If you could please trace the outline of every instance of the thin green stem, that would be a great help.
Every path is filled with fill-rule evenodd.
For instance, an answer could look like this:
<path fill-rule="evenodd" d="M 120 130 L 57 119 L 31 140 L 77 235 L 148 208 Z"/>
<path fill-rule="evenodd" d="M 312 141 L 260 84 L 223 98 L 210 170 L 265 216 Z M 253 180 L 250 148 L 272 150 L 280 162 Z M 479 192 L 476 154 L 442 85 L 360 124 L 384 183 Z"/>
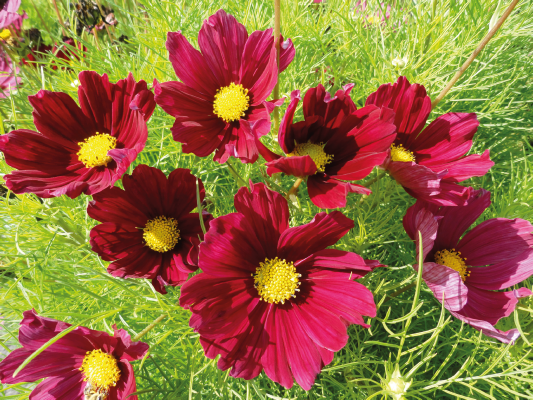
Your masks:
<path fill-rule="evenodd" d="M 162 314 L 155 320 L 138 334 L 131 340 L 134 341 L 138 341 L 146 334 L 150 331 L 165 318 L 167 317 L 167 314 Z"/>

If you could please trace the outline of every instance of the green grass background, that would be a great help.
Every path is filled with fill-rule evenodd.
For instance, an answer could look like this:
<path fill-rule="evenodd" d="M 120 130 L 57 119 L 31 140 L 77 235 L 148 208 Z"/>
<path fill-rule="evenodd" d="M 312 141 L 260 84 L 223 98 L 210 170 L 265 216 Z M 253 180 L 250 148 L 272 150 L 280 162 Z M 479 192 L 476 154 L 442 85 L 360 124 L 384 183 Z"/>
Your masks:
<path fill-rule="evenodd" d="M 96 223 L 85 214 L 89 197 L 48 199 L 43 201 L 32 195 L 0 197 L 0 344 L 7 351 L 17 346 L 16 334 L 24 310 L 34 308 L 42 315 L 110 332 L 114 322 L 135 336 L 163 313 L 169 315 L 142 339 L 152 346 L 147 359 L 134 363 L 140 399 L 348 399 L 387 398 L 380 378 L 395 364 L 411 383 L 406 399 L 510 399 L 533 398 L 532 381 L 533 303 L 522 299 L 516 312 L 501 323 L 501 330 L 519 326 L 525 335 L 514 347 L 502 344 L 455 320 L 435 299 L 423 283 L 392 298 L 386 297 L 417 280 L 413 268 L 415 249 L 404 232 L 400 219 L 413 201 L 393 180 L 386 176 L 372 185 L 373 194 L 365 199 L 351 194 L 344 212 L 357 226 L 335 246 L 340 249 L 357 252 L 366 258 L 376 258 L 389 265 L 362 280 L 373 291 L 379 312 L 368 331 L 357 326 L 349 327 L 350 342 L 321 373 L 309 393 L 296 386 L 287 391 L 262 374 L 251 382 L 233 378 L 216 368 L 216 361 L 205 358 L 197 336 L 188 326 L 189 312 L 178 307 L 179 288 L 170 288 L 166 297 L 154 291 L 148 281 L 116 279 L 105 272 L 107 264 L 89 249 L 88 233 Z M 381 84 L 395 81 L 399 74 L 424 85 L 434 99 L 488 31 L 491 22 L 501 14 L 510 1 L 464 0 L 389 1 L 393 6 L 390 19 L 382 26 L 370 25 L 353 13 L 354 0 L 329 0 L 318 6 L 302 0 L 282 0 L 282 34 L 293 39 L 297 56 L 281 77 L 280 92 L 287 97 L 293 89 L 305 90 L 322 82 L 331 92 L 350 82 L 356 83 L 351 95 L 358 106 Z M 533 219 L 532 139 L 533 2 L 522 0 L 506 23 L 430 116 L 430 120 L 446 112 L 476 112 L 481 123 L 471 153 L 479 153 L 488 147 L 496 164 L 485 177 L 468 180 L 466 184 L 492 191 L 492 205 L 477 222 L 494 217 Z M 48 59 L 38 68 L 21 68 L 23 84 L 15 95 L 0 101 L 4 132 L 22 128 L 34 129 L 28 97 L 42 88 L 66 92 L 77 98 L 74 82 L 79 71 L 88 69 L 107 74 L 113 82 L 132 72 L 137 80 L 176 80 L 164 44 L 167 32 L 181 30 L 194 45 L 203 20 L 222 7 L 252 31 L 273 26 L 273 0 L 138 0 L 101 1 L 113 7 L 119 24 L 111 33 L 115 38 L 125 33 L 131 44 L 115 46 L 104 33 L 97 47 L 92 37 L 79 37 L 89 49 L 86 57 L 54 72 Z M 228 166 L 181 152 L 181 145 L 172 140 L 170 129 L 174 120 L 158 108 L 149 122 L 149 143 L 134 163 L 155 166 L 167 173 L 178 167 L 190 169 L 205 182 L 210 211 L 216 217 L 234 211 L 233 196 L 240 186 Z M 62 34 L 54 9 L 48 0 L 22 0 L 22 7 L 29 15 L 24 27 L 39 27 L 48 43 L 58 41 Z M 291 206 L 292 226 L 309 222 L 317 212 L 302 185 L 297 204 Z M 232 162 L 243 181 L 265 182 L 264 159 L 251 166 Z M 33 385 L 0 385 L 0 399 L 27 399 Z M 73 19 L 67 0 L 56 0 L 63 19 Z M 285 177 L 271 185 L 286 191 L 294 181 Z M 407 57 L 407 65 L 400 69 L 391 64 L 396 57 Z M 280 150 L 271 136 L 265 141 L 274 151 Z M 10 168 L 0 160 L 0 172 L 8 173 Z M 368 1 L 374 9 L 381 7 L 376 1 Z"/>

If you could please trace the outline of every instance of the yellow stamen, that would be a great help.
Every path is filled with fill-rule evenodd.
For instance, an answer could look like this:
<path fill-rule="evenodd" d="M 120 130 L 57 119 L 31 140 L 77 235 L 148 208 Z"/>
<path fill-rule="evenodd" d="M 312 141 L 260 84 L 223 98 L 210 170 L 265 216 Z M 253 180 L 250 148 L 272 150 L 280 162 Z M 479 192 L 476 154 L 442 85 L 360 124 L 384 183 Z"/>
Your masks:
<path fill-rule="evenodd" d="M 236 85 L 232 82 L 230 85 L 219 89 L 218 90 L 215 96 L 213 108 L 214 113 L 220 118 L 226 122 L 230 122 L 238 120 L 245 115 L 245 111 L 249 108 L 249 102 L 248 89 L 243 88 L 241 84 Z"/>
<path fill-rule="evenodd" d="M 177 227 L 178 223 L 174 218 L 168 218 L 164 216 L 160 216 L 147 222 L 147 223 L 144 229 L 143 237 L 146 245 L 155 251 L 163 253 L 172 250 L 178 242 L 180 238 L 180 232 Z"/>
<path fill-rule="evenodd" d="M 280 303 L 284 304 L 285 300 L 296 297 L 295 292 L 299 291 L 298 287 L 300 283 L 297 279 L 302 276 L 297 273 L 292 261 L 288 263 L 284 260 L 276 259 L 265 259 L 256 270 L 255 274 L 251 274 L 254 278 L 255 286 L 262 300 L 271 303 Z"/>
<path fill-rule="evenodd" d="M 412 152 L 404 148 L 402 144 L 401 144 L 397 146 L 393 144 L 392 146 L 391 144 L 391 157 L 392 161 L 407 162 L 416 162 L 416 158 Z"/>
<path fill-rule="evenodd" d="M 121 372 L 118 366 L 116 358 L 109 354 L 103 352 L 99 349 L 85 353 L 86 355 L 83 360 L 82 365 L 79 369 L 83 374 L 88 387 L 86 391 L 101 394 L 101 398 L 103 399 L 107 398 L 107 395 L 110 388 L 116 386 L 121 376 Z"/>
<path fill-rule="evenodd" d="M 106 166 L 113 159 L 108 155 L 108 151 L 116 148 L 116 138 L 115 138 L 108 134 L 95 133 L 96 134 L 88 138 L 83 142 L 79 142 L 80 149 L 77 154 L 80 161 L 88 168 L 92 168 L 102 166 Z"/>
<path fill-rule="evenodd" d="M 324 172 L 326 165 L 332 162 L 334 156 L 326 154 L 323 149 L 325 145 L 322 143 L 316 144 L 307 142 L 309 143 L 297 144 L 293 152 L 287 155 L 288 157 L 295 156 L 302 156 L 309 155 L 312 159 L 316 166 L 318 172 Z"/>
<path fill-rule="evenodd" d="M 463 282 L 470 274 L 468 268 L 465 262 L 466 258 L 461 257 L 461 253 L 454 249 L 448 250 L 447 249 L 436 252 L 434 258 L 436 263 L 447 266 L 447 267 L 451 268 L 459 273 Z"/>
<path fill-rule="evenodd" d="M 8 28 L 4 29 L 0 32 L 0 39 L 6 41 L 12 36 L 11 32 Z"/>

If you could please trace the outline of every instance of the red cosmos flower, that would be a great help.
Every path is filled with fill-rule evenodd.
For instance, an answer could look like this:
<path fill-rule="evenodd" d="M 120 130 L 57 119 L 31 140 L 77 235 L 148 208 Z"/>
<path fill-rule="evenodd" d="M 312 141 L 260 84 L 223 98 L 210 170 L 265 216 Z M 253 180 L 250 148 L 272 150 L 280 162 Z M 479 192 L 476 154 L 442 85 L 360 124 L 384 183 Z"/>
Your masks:
<path fill-rule="evenodd" d="M 282 101 L 266 101 L 277 81 L 276 51 L 272 29 L 254 32 L 249 36 L 244 26 L 222 9 L 205 21 L 199 33 L 198 42 L 201 52 L 195 49 L 180 32 L 168 32 L 166 45 L 171 62 L 178 77 L 182 82 L 155 83 L 155 101 L 169 114 L 176 118 L 172 131 L 174 140 L 183 143 L 183 151 L 204 157 L 216 150 L 214 160 L 223 163 L 231 156 L 240 158 L 242 162 L 253 163 L 258 159 L 258 153 L 250 127 L 257 121 L 265 118 L 269 124 L 264 124 L 256 131 L 260 135 L 266 135 L 270 129 L 270 114 L 276 105 L 280 105 Z M 280 72 L 286 69 L 296 54 L 290 38 L 284 42 L 280 36 L 281 43 Z"/>
<path fill-rule="evenodd" d="M 444 306 L 455 316 L 486 335 L 507 343 L 514 341 L 519 335 L 518 329 L 514 329 L 504 332 L 498 330 L 493 326 L 502 318 L 512 313 L 520 297 L 529 296 L 533 293 L 525 287 L 515 290 L 505 292 L 496 290 L 507 289 L 525 280 L 533 274 L 533 226 L 527 221 L 520 219 L 495 218 L 484 221 L 462 236 L 468 228 L 490 205 L 490 192 L 483 190 L 474 190 L 467 188 L 470 195 L 466 205 L 461 207 L 440 207 L 434 204 L 418 201 L 408 209 L 403 221 L 404 227 L 409 236 L 418 244 L 418 230 L 422 235 L 424 257 L 423 277 L 428 286 L 440 302 L 445 294 Z"/>
<path fill-rule="evenodd" d="M 113 261 L 108 268 L 108 272 L 114 276 L 125 278 L 150 278 L 156 290 L 165 295 L 164 285 L 179 286 L 187 280 L 188 274 L 198 269 L 198 246 L 203 237 L 198 213 L 190 213 L 197 206 L 196 191 L 196 177 L 186 169 L 177 169 L 170 173 L 168 180 L 163 172 L 158 169 L 144 165 L 138 165 L 131 175 L 125 175 L 122 179 L 124 190 L 114 187 L 95 194 L 87 209 L 88 216 L 103 223 L 93 228 L 90 233 L 92 249 L 106 261 Z M 199 179 L 200 201 L 206 196 L 202 183 Z M 206 224 L 212 218 L 210 214 L 204 212 L 203 217 Z"/>
<path fill-rule="evenodd" d="M 129 334 L 113 325 L 114 337 L 105 332 L 92 330 L 85 327 L 77 327 L 48 347 L 19 372 L 15 379 L 12 374 L 30 355 L 48 341 L 72 325 L 64 322 L 38 316 L 34 310 L 23 312 L 24 317 L 20 325 L 19 342 L 23 347 L 12 351 L 0 364 L 0 381 L 5 384 L 11 384 L 34 381 L 45 378 L 30 394 L 29 400 L 81 400 L 85 399 L 112 400 L 137 400 L 137 395 L 131 396 L 136 390 L 135 376 L 130 361 L 141 359 L 150 347 L 144 342 L 132 342 Z M 99 393 L 101 397 L 94 397 Z"/>
<path fill-rule="evenodd" d="M 91 71 L 84 71 L 79 74 L 78 94 L 81 109 L 72 98 L 65 93 L 40 90 L 36 96 L 28 96 L 33 108 L 34 123 L 39 132 L 22 129 L 0 136 L 0 151 L 4 152 L 6 163 L 17 170 L 4 177 L 7 187 L 17 194 L 30 192 L 44 198 L 56 197 L 65 194 L 74 199 L 82 193 L 89 195 L 94 194 L 112 186 L 122 175 L 144 147 L 147 139 L 147 129 L 146 122 L 153 112 L 155 105 L 152 94 L 144 81 L 136 83 L 132 75 L 114 84 L 110 83 L 106 74 L 101 76 Z"/>
<path fill-rule="evenodd" d="M 278 142 L 287 156 L 283 157 L 271 152 L 259 143 L 258 146 L 263 156 L 267 161 L 267 171 L 269 175 L 280 172 L 298 177 L 308 177 L 307 182 L 309 196 L 315 205 L 322 208 L 330 208 L 345 207 L 347 194 L 351 192 L 356 193 L 371 194 L 370 190 L 360 185 L 344 182 L 364 179 L 375 166 L 381 164 L 385 159 L 389 148 L 395 137 L 394 114 L 390 109 L 370 106 L 358 110 L 349 95 L 353 83 L 337 91 L 336 95 L 332 98 L 322 85 L 308 90 L 304 98 L 303 107 L 304 121 L 293 123 L 294 113 L 301 99 L 299 90 L 291 93 L 291 102 L 282 120 L 279 131 Z"/>
<path fill-rule="evenodd" d="M 481 155 L 474 154 L 464 157 L 472 145 L 472 140 L 479 124 L 475 113 L 448 113 L 437 118 L 423 130 L 431 109 L 431 101 L 423 85 L 415 84 L 411 85 L 407 79 L 401 76 L 394 85 L 388 84 L 381 85 L 378 90 L 370 95 L 365 104 L 392 108 L 396 114 L 394 122 L 397 128 L 397 137 L 391 148 L 390 155 L 382 166 L 412 197 L 444 206 L 465 205 L 468 198 L 468 188 L 456 184 L 474 176 L 483 176 L 494 164 L 489 157 L 489 149 Z"/>
<path fill-rule="evenodd" d="M 309 391 L 320 369 L 332 361 L 334 353 L 344 347 L 348 340 L 347 326 L 354 323 L 369 328 L 362 316 L 376 316 L 376 308 L 372 294 L 366 287 L 354 281 L 381 265 L 375 260 L 365 260 L 355 253 L 326 248 L 333 245 L 354 226 L 352 221 L 339 212 L 317 214 L 311 223 L 289 229 L 289 212 L 287 202 L 279 193 L 268 190 L 264 184 L 251 184 L 251 193 L 245 188 L 241 188 L 235 197 L 236 212 L 211 221 L 209 230 L 200 246 L 199 266 L 203 272 L 194 276 L 184 284 L 181 290 L 180 305 L 192 311 L 190 326 L 200 333 L 200 341 L 207 357 L 213 359 L 220 354 L 218 366 L 222 371 L 231 368 L 230 376 L 251 379 L 255 377 L 264 369 L 270 378 L 287 388 L 292 387 L 294 378 L 302 388 Z"/>

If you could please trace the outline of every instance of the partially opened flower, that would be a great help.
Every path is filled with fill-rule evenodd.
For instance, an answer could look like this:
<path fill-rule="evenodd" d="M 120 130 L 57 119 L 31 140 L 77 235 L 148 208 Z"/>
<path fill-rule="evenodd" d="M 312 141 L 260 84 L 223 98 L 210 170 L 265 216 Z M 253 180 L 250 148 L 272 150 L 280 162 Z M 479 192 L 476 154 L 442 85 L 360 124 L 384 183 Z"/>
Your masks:
<path fill-rule="evenodd" d="M 177 286 L 183 284 L 191 272 L 198 270 L 198 246 L 203 237 L 198 213 L 190 213 L 197 206 L 196 189 L 196 178 L 186 169 L 177 169 L 171 172 L 168 178 L 159 169 L 139 164 L 130 175 L 124 175 L 122 182 L 125 190 L 115 187 L 95 194 L 87 209 L 88 215 L 102 223 L 93 228 L 90 233 L 92 249 L 106 261 L 113 261 L 108 268 L 108 272 L 115 276 L 126 278 L 144 278 L 151 279 L 154 286 L 160 293 L 166 293 L 164 285 Z M 204 198 L 205 192 L 201 181 L 199 179 L 200 201 Z M 211 214 L 203 213 L 203 219 L 206 225 L 211 218 Z"/>
<path fill-rule="evenodd" d="M 421 231 L 423 246 L 423 278 L 437 300 L 442 301 L 444 294 L 444 305 L 453 315 L 489 336 L 506 343 L 513 342 L 519 335 L 517 328 L 504 332 L 493 327 L 500 319 L 511 314 L 515 308 L 520 297 L 529 296 L 533 293 L 525 287 L 513 290 L 502 291 L 522 282 L 533 274 L 533 227 L 528 221 L 521 219 L 494 218 L 484 221 L 466 233 L 468 229 L 490 205 L 490 191 L 467 189 L 471 192 L 465 206 L 457 207 L 440 207 L 434 204 L 418 201 L 408 209 L 403 221 L 404 227 L 409 236 L 419 245 L 418 232 Z"/>
<path fill-rule="evenodd" d="M 474 176 L 483 176 L 494 164 L 490 159 L 488 149 L 481 155 L 476 154 L 465 156 L 471 148 L 473 137 L 477 130 L 479 123 L 475 113 L 448 113 L 437 118 L 424 129 L 428 117 L 431 110 L 431 101 L 423 85 L 415 84 L 411 85 L 402 75 L 395 84 L 384 84 L 367 98 L 366 105 L 392 108 L 395 112 L 395 124 L 397 128 L 397 137 L 391 148 L 390 155 L 382 166 L 412 197 L 444 206 L 462 205 L 466 203 L 469 192 L 467 188 L 456 184 Z"/>
<path fill-rule="evenodd" d="M 34 96 L 28 96 L 33 110 L 34 122 L 38 131 L 22 129 L 0 136 L 0 149 L 4 154 L 6 163 L 17 170 L 5 176 L 6 186 L 16 193 L 33 193 L 44 198 L 56 197 L 65 194 L 72 198 L 83 194 L 91 195 L 113 186 L 143 149 L 147 139 L 147 129 L 146 122 L 153 112 L 155 105 L 152 94 L 144 81 L 136 82 L 131 75 L 115 84 L 110 83 L 106 74 L 101 76 L 91 71 L 84 71 L 79 74 L 80 85 L 78 91 L 80 106 L 66 93 L 41 90 Z"/>
<path fill-rule="evenodd" d="M 303 101 L 304 121 L 294 123 L 293 118 L 300 99 L 300 91 L 294 91 L 291 96 L 291 101 L 280 125 L 278 141 L 286 156 L 274 154 L 259 143 L 260 152 L 267 161 L 267 171 L 269 175 L 280 172 L 300 178 L 307 177 L 307 185 L 309 196 L 315 205 L 322 208 L 345 207 L 348 192 L 370 194 L 370 190 L 360 185 L 348 182 L 362 179 L 369 175 L 374 167 L 381 164 L 385 160 L 389 148 L 395 137 L 394 113 L 389 109 L 370 106 L 357 110 L 349 94 L 354 84 L 346 86 L 332 97 L 322 85 L 308 90 Z"/>
<path fill-rule="evenodd" d="M 155 84 L 156 101 L 167 113 L 176 118 L 172 131 L 174 140 L 183 144 L 182 151 L 204 157 L 215 152 L 214 160 L 223 163 L 231 156 L 239 158 L 243 162 L 253 163 L 258 159 L 258 151 L 250 128 L 257 120 L 268 120 L 257 133 L 262 136 L 270 131 L 270 114 L 279 101 L 266 101 L 277 82 L 276 50 L 272 29 L 254 32 L 249 36 L 246 28 L 223 10 L 219 10 L 205 21 L 199 33 L 198 44 L 201 51 L 196 50 L 180 32 L 168 32 L 166 45 L 173 68 L 181 82 L 175 81 Z M 294 57 L 295 51 L 290 39 L 284 42 L 281 37 L 280 72 L 286 69 Z"/>
<path fill-rule="evenodd" d="M 92 330 L 85 327 L 77 327 L 49 346 L 28 364 L 13 378 L 14 372 L 31 354 L 71 325 L 64 322 L 38 316 L 34 310 L 24 312 L 19 331 L 19 342 L 23 347 L 12 351 L 0 364 L 0 382 L 4 384 L 12 384 L 24 382 L 32 382 L 45 378 L 29 395 L 29 400 L 82 400 L 86 399 L 105 400 L 137 400 L 137 395 L 130 396 L 137 391 L 133 368 L 129 362 L 142 358 L 150 347 L 144 342 L 132 342 L 129 334 L 113 325 L 115 335 L 111 336 L 105 332 Z"/>
<path fill-rule="evenodd" d="M 18 67 L 14 66 L 12 61 L 9 56 L 5 52 L 0 49 L 0 99 L 8 97 L 10 92 L 16 89 L 18 84 L 20 84 L 21 78 L 16 78 L 16 73 L 18 73 L 19 69 Z"/>
<path fill-rule="evenodd" d="M 308 224 L 290 228 L 288 204 L 282 196 L 260 183 L 239 190 L 234 201 L 237 212 L 223 216 L 211 221 L 209 230 L 200 246 L 199 266 L 202 271 L 184 284 L 181 290 L 180 305 L 192 311 L 190 326 L 200 334 L 200 341 L 207 357 L 213 359 L 220 355 L 218 366 L 222 371 L 231 368 L 229 375 L 251 380 L 264 369 L 267 376 L 287 388 L 293 387 L 293 378 L 304 390 L 309 390 L 321 369 L 332 361 L 334 354 L 346 345 L 348 339 L 347 326 L 354 323 L 369 328 L 362 316 L 376 316 L 376 308 L 372 294 L 365 286 L 354 281 L 381 265 L 377 261 L 365 260 L 355 253 L 326 248 L 333 245 L 353 227 L 354 223 L 340 212 L 320 213 Z"/>

